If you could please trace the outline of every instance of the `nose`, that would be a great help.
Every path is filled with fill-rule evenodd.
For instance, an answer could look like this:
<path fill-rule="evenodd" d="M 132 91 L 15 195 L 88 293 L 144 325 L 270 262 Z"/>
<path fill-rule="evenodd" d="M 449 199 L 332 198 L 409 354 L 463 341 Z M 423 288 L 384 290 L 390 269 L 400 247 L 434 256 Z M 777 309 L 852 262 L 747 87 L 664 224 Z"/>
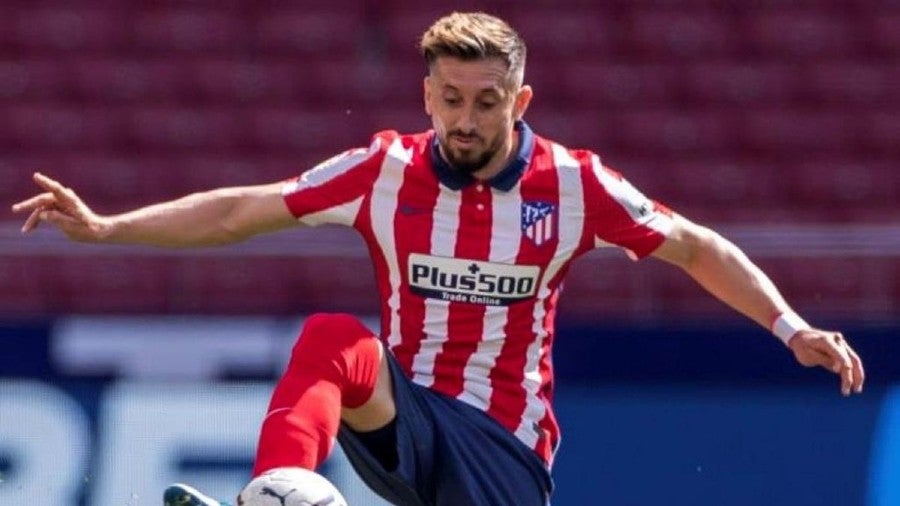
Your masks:
<path fill-rule="evenodd" d="M 477 124 L 475 116 L 475 112 L 473 107 L 470 106 L 463 109 L 459 117 L 457 126 L 459 130 L 466 134 L 473 133 L 476 129 Z"/>

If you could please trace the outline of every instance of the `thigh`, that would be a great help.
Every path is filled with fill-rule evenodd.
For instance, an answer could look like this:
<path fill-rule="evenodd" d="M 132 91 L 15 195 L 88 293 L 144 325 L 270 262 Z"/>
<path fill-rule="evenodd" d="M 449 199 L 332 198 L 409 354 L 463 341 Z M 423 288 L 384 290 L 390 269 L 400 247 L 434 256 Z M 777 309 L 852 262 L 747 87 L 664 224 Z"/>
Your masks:
<path fill-rule="evenodd" d="M 377 458 L 366 446 L 356 430 L 347 423 L 342 423 L 337 438 L 350 462 L 360 477 L 372 490 L 392 504 L 400 506 L 422 506 L 434 504 L 427 499 L 431 494 L 425 484 L 433 474 L 431 465 L 434 460 L 434 427 L 426 406 L 421 401 L 418 389 L 402 372 L 390 352 L 385 352 L 387 370 L 390 376 L 394 406 L 396 411 L 395 424 L 398 464 L 395 470 L 385 470 Z"/>
<path fill-rule="evenodd" d="M 485 413 L 455 399 L 436 394 L 434 411 L 442 414 L 437 420 L 437 452 L 440 471 L 435 477 L 435 506 L 448 506 L 462 504 L 477 506 L 512 505 L 521 506 L 547 506 L 552 488 L 552 483 L 548 470 L 536 454 Z"/>
<path fill-rule="evenodd" d="M 486 414 L 457 400 L 412 383 L 402 372 L 394 359 L 388 354 L 388 366 L 391 371 L 396 412 L 397 447 L 399 464 L 396 470 L 386 471 L 362 443 L 351 428 L 342 423 L 338 439 L 353 466 L 366 484 L 390 503 L 404 506 L 432 505 L 437 506 L 494 506 L 498 505 L 545 506 L 552 486 L 549 473 L 536 455 Z"/>

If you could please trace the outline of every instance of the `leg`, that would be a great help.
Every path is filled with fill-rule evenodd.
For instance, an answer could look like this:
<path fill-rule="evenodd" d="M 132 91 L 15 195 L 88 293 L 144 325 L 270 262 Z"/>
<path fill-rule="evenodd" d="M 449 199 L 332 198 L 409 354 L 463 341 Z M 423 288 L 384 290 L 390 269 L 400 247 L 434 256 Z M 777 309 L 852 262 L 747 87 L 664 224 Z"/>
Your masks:
<path fill-rule="evenodd" d="M 329 455 L 341 421 L 359 432 L 374 431 L 390 423 L 397 416 L 390 373 L 384 350 L 377 337 L 352 316 L 341 314 L 316 314 L 308 319 L 294 349 L 287 369 L 275 388 L 261 431 L 256 461 L 253 473 L 254 478 L 241 494 L 250 496 L 243 501 L 239 498 L 238 503 L 253 506 L 259 491 L 271 494 L 288 493 L 300 483 L 298 490 L 311 486 L 298 481 L 271 480 L 271 475 L 261 476 L 268 471 L 294 476 L 303 468 L 312 471 Z M 186 485 L 176 484 L 168 488 L 163 498 L 166 506 L 218 506 L 225 505 Z M 327 491 L 327 486 L 320 484 L 305 492 Z M 335 489 L 336 505 L 346 504 Z M 312 472 L 303 476 L 318 476 Z"/>
<path fill-rule="evenodd" d="M 382 346 L 376 337 L 354 317 L 342 314 L 317 314 L 308 319 L 293 352 L 288 368 L 276 387 L 261 431 L 254 476 L 277 467 L 302 467 L 314 470 L 330 453 L 341 419 L 355 430 L 370 431 L 388 424 L 396 415 L 390 376 Z"/>

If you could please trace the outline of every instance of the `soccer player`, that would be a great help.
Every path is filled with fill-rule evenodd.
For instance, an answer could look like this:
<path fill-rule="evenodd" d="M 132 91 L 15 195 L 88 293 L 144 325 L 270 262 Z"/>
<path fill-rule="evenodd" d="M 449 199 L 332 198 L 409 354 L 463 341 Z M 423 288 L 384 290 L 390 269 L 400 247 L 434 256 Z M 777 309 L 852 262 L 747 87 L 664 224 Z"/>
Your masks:
<path fill-rule="evenodd" d="M 526 52 L 524 41 L 503 20 L 481 13 L 454 13 L 435 22 L 422 36 L 421 49 L 429 71 L 424 80 L 424 106 L 434 129 L 406 136 L 390 130 L 375 134 L 369 147 L 349 150 L 284 183 L 218 189 L 112 216 L 97 215 L 70 189 L 39 173 L 33 179 L 45 192 L 13 206 L 15 212 L 31 212 L 22 227 L 25 233 L 46 221 L 76 241 L 180 247 L 221 245 L 297 225 L 340 224 L 353 227 L 364 237 L 375 269 L 381 304 L 381 333 L 376 337 L 350 314 L 319 314 L 308 318 L 263 420 L 254 471 L 257 480 L 270 470 L 295 467 L 314 469 L 328 456 L 336 437 L 364 481 L 388 502 L 404 505 L 546 505 L 552 490 L 550 470 L 561 434 L 552 410 L 554 317 L 561 284 L 572 260 L 595 247 L 618 247 L 635 259 L 652 256 L 679 267 L 713 295 L 778 336 L 803 366 L 821 366 L 839 375 L 842 394 L 863 391 L 864 365 L 840 332 L 813 328 L 790 308 L 768 277 L 731 242 L 643 195 L 590 151 L 569 149 L 533 132 L 523 118 L 533 93 L 523 82 Z M 184 504 L 219 504 L 189 488 L 182 489 Z M 241 497 L 245 504 L 253 506 L 256 497 Z"/>

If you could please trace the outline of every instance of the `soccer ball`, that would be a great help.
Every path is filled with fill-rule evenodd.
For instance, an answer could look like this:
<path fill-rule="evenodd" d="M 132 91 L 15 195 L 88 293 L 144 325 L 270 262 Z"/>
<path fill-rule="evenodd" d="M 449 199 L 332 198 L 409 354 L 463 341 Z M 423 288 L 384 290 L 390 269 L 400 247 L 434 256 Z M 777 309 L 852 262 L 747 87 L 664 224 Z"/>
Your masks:
<path fill-rule="evenodd" d="M 336 488 L 324 477 L 312 471 L 297 467 L 286 467 L 271 470 L 262 474 L 251 481 L 240 493 L 238 497 L 238 506 L 347 506 L 347 502 Z"/>

